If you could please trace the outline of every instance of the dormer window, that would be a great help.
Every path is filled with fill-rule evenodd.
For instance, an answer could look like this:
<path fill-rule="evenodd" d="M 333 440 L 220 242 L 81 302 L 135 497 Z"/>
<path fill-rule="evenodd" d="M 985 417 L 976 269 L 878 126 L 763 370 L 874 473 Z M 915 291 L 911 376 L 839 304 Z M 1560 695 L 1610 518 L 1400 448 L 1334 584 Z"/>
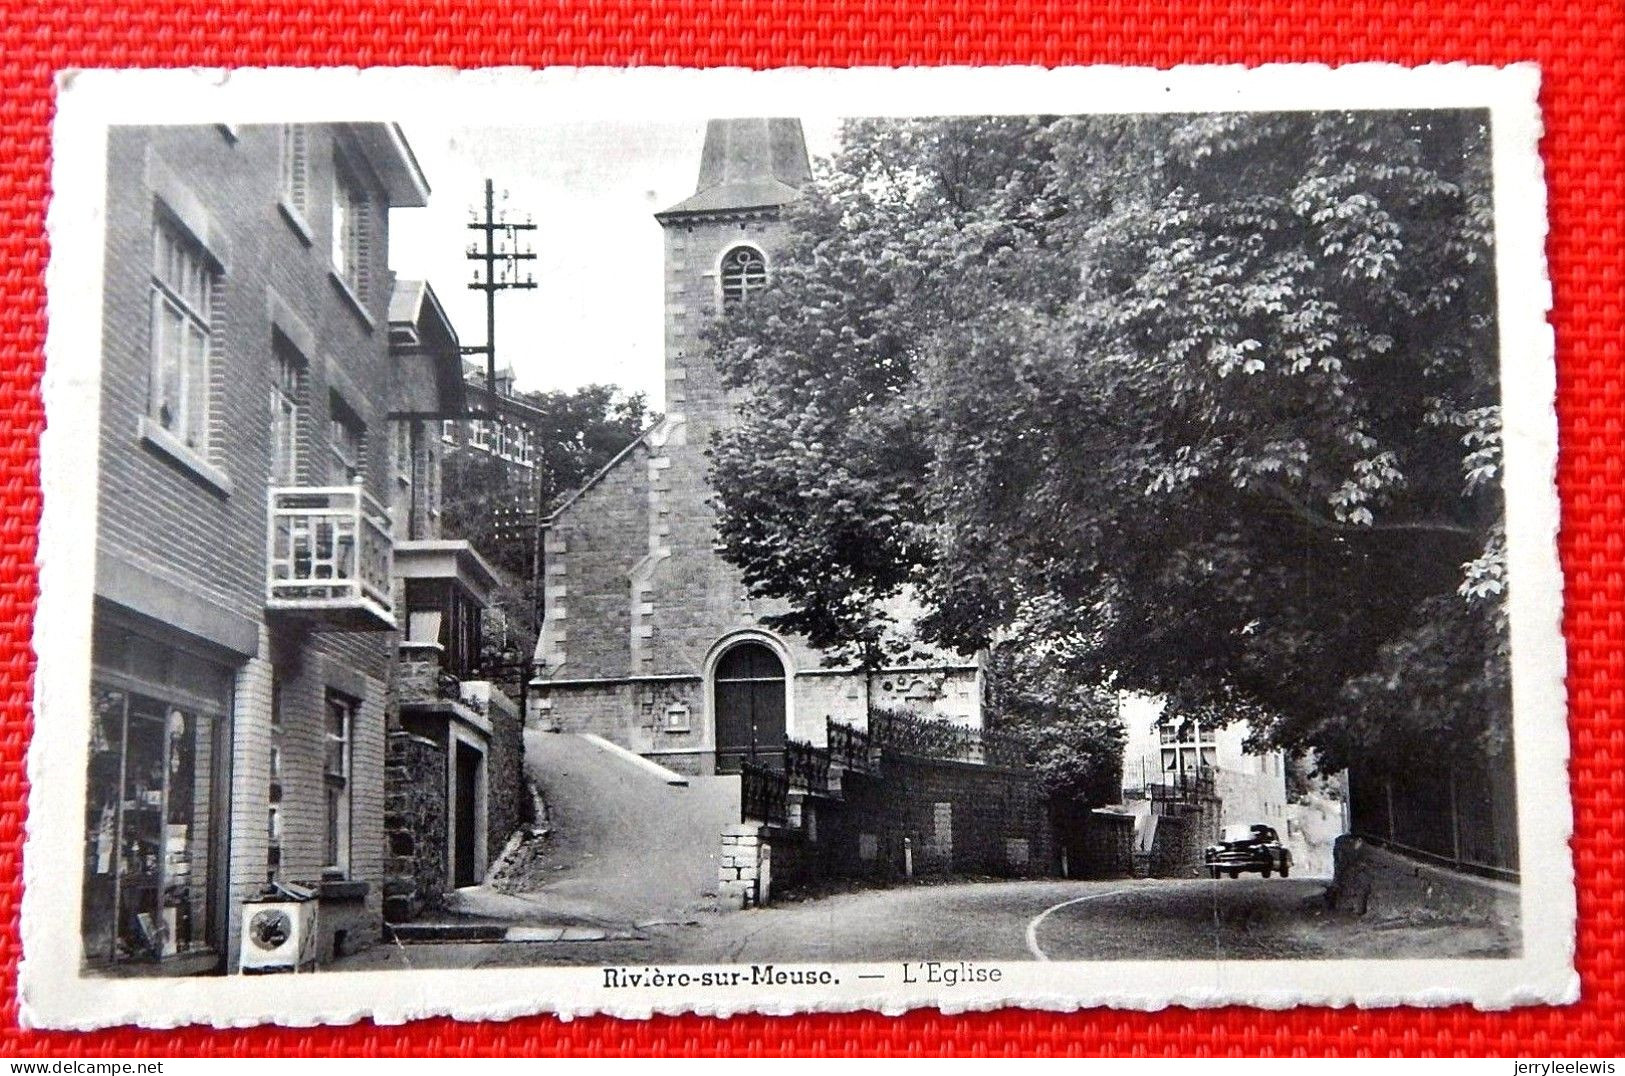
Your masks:
<path fill-rule="evenodd" d="M 752 295 L 766 287 L 768 279 L 765 259 L 760 251 L 748 246 L 738 246 L 724 254 L 720 269 L 721 295 L 724 308 L 749 302 Z"/>

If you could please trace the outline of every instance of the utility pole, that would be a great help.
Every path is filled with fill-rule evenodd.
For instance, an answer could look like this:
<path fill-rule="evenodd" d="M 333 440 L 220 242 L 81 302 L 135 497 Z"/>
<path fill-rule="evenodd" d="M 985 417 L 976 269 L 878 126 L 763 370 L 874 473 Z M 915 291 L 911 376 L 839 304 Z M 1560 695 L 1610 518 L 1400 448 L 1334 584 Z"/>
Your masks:
<path fill-rule="evenodd" d="M 485 179 L 483 216 L 476 210 L 476 218 L 466 226 L 479 236 L 468 248 L 465 256 L 475 264 L 468 288 L 486 293 L 486 343 L 482 346 L 463 346 L 460 350 L 464 355 L 483 354 L 486 358 L 486 386 L 493 408 L 497 395 L 496 384 L 495 305 L 497 292 L 508 290 L 534 290 L 537 285 L 528 265 L 521 274 L 522 264 L 536 260 L 536 255 L 530 247 L 531 234 L 538 227 L 527 217 L 523 223 L 506 220 L 506 213 L 497 213 L 492 179 Z"/>
<path fill-rule="evenodd" d="M 483 346 L 461 346 L 463 355 L 485 355 L 487 404 L 484 409 L 470 409 L 470 418 L 488 416 L 498 423 L 503 421 L 496 382 L 496 295 L 503 290 L 533 290 L 537 287 L 530 264 L 537 258 L 530 241 L 537 227 L 528 214 L 523 222 L 508 220 L 506 211 L 498 212 L 493 181 L 488 178 L 484 181 L 483 213 L 477 209 L 467 227 L 477 235 L 466 250 L 466 258 L 474 264 L 468 289 L 485 292 L 486 334 Z M 531 569 L 534 589 L 533 614 L 539 624 L 542 616 L 544 584 L 541 575 L 540 481 L 541 461 L 535 457 L 531 480 L 535 518 L 531 523 Z M 521 700 L 526 691 L 521 681 Z"/>

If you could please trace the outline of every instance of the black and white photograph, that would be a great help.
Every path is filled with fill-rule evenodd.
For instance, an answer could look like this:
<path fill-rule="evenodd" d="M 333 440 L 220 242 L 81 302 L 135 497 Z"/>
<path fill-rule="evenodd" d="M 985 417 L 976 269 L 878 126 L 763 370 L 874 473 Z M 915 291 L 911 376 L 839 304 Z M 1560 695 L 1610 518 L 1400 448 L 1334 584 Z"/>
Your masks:
<path fill-rule="evenodd" d="M 36 709 L 21 1001 L 36 1026 L 712 1012 L 933 1008 L 1559 1002 L 1576 997 L 1549 304 L 1533 69 L 1369 67 L 1121 70 L 79 72 L 64 82 L 55 151 Z"/>

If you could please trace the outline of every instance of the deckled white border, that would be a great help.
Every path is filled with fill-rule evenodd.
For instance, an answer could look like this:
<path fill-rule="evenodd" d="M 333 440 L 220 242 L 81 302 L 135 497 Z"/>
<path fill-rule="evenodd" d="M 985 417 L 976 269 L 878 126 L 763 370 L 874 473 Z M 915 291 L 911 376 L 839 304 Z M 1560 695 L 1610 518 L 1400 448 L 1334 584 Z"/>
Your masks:
<path fill-rule="evenodd" d="M 55 131 L 45 399 L 49 423 L 42 437 L 41 599 L 36 617 L 36 733 L 27 758 L 32 786 L 24 876 L 21 1018 L 31 1026 L 89 1028 L 124 1023 L 147 1025 L 349 1022 L 367 1016 L 386 1024 L 418 1017 L 499 1018 L 542 1012 L 571 1015 L 879 1010 L 887 1014 L 925 1005 L 952 1012 L 1016 1005 L 1033 1008 L 1206 1006 L 1242 1002 L 1263 1007 L 1472 1003 L 1485 1008 L 1575 1000 L 1573 884 L 1557 531 L 1555 381 L 1544 246 L 1546 197 L 1539 158 L 1538 70 L 1530 64 L 1501 69 L 1456 64 L 1413 69 L 1365 63 L 1336 69 L 1304 65 L 1151 69 L 924 68 L 829 71 L 522 69 L 92 71 L 63 76 Z M 405 119 L 431 112 L 489 125 L 533 125 L 554 118 L 696 119 L 741 113 L 756 115 L 843 116 L 1450 107 L 1491 109 L 1493 129 L 1517 768 L 1523 889 L 1524 956 L 1503 961 L 1381 961 L 1005 963 L 1002 983 L 934 992 L 918 988 L 877 992 L 847 974 L 841 987 L 712 992 L 605 991 L 593 968 L 325 973 L 308 977 L 110 980 L 78 977 L 80 881 L 95 498 L 106 128 L 109 124 Z"/>

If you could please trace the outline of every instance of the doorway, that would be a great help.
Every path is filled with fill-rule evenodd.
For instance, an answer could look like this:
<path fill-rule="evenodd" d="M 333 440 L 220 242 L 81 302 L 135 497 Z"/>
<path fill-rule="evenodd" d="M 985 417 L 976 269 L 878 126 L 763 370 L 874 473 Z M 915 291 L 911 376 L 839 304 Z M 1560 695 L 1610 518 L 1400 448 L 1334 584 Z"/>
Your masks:
<path fill-rule="evenodd" d="M 773 650 L 760 642 L 742 642 L 726 651 L 718 662 L 714 676 L 714 706 L 718 773 L 737 773 L 745 761 L 773 769 L 782 769 L 786 736 L 786 678 L 784 666 Z"/>
<path fill-rule="evenodd" d="M 453 887 L 458 888 L 476 885 L 482 881 L 482 866 L 478 861 L 478 837 L 482 821 L 480 807 L 480 787 L 484 758 L 481 752 L 459 739 L 455 744 L 455 777 L 453 823 Z"/>

